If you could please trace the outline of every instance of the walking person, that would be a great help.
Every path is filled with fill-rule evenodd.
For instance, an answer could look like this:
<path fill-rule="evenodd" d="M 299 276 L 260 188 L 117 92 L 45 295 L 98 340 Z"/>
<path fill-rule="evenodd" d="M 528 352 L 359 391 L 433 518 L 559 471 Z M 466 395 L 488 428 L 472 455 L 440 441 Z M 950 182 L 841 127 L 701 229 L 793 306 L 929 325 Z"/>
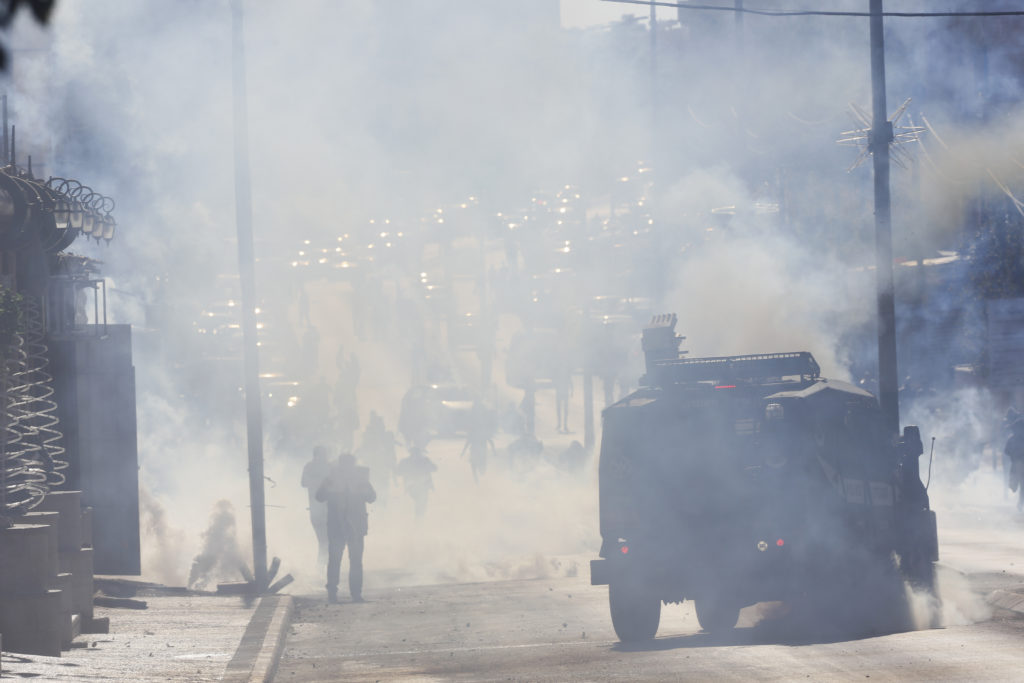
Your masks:
<path fill-rule="evenodd" d="M 368 531 L 368 515 L 365 504 L 374 502 L 376 494 L 369 480 L 369 470 L 365 467 L 357 467 L 355 457 L 349 453 L 342 453 L 316 493 L 317 500 L 325 502 L 327 507 L 328 554 L 326 589 L 329 603 L 337 603 L 337 588 L 339 581 L 342 556 L 347 545 L 349 552 L 349 586 L 352 602 L 363 602 L 362 592 L 363 574 L 362 560 L 364 548 L 364 539 Z"/>
<path fill-rule="evenodd" d="M 494 413 L 482 404 L 480 400 L 475 400 L 471 412 L 471 419 L 467 434 L 466 441 L 461 453 L 462 457 L 468 451 L 474 482 L 478 482 L 480 477 L 486 470 L 488 451 L 495 453 L 493 435 L 496 428 Z"/>
<path fill-rule="evenodd" d="M 301 485 L 307 489 L 309 514 L 318 542 L 318 565 L 323 565 L 327 557 L 328 536 L 327 527 L 327 507 L 325 503 L 319 501 L 316 496 L 318 490 L 328 475 L 331 469 L 327 454 L 327 449 L 323 446 L 314 446 L 312 459 L 304 466 L 301 477 Z"/>
<path fill-rule="evenodd" d="M 433 488 L 432 474 L 437 470 L 436 466 L 426 455 L 422 448 L 411 447 L 409 456 L 400 461 L 397 466 L 397 475 L 403 479 L 406 491 L 413 500 L 416 518 L 422 517 L 425 513 L 429 493 Z"/>
<path fill-rule="evenodd" d="M 362 442 L 356 453 L 359 460 L 369 466 L 371 483 L 378 495 L 378 507 L 386 504 L 390 486 L 393 480 L 397 480 L 395 472 L 397 462 L 396 441 L 393 433 L 385 427 L 383 420 L 375 411 L 371 411 L 368 423 L 362 438 Z"/>

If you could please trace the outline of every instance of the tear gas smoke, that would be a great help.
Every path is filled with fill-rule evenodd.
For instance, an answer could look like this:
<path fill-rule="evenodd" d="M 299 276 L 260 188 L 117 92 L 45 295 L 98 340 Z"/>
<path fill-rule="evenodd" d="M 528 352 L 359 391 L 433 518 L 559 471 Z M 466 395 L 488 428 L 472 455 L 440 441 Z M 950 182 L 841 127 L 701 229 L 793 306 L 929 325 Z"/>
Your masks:
<path fill-rule="evenodd" d="M 394 431 L 410 380 L 440 366 L 452 383 L 477 384 L 484 369 L 475 354 L 445 345 L 441 313 L 479 314 L 487 299 L 553 300 L 566 271 L 574 276 L 572 310 L 599 306 L 598 294 L 637 303 L 644 312 L 676 311 L 693 356 L 809 349 L 832 377 L 850 378 L 853 364 L 871 356 L 874 291 L 869 276 L 873 240 L 869 169 L 845 172 L 856 153 L 833 143 L 851 125 L 847 105 L 870 101 L 866 22 L 747 18 L 742 42 L 720 18 L 690 12 L 659 36 L 657 109 L 652 116 L 648 42 L 644 25 L 626 21 L 603 27 L 561 31 L 551 3 L 465 3 L 443 0 L 422 6 L 312 0 L 304 3 L 246 3 L 249 109 L 265 416 L 268 542 L 302 589 L 318 590 L 322 582 L 299 473 L 315 442 L 341 448 L 333 403 L 339 347 L 359 358 L 358 418 L 375 410 Z M 117 283 L 109 317 L 135 325 L 140 458 L 148 523 L 166 531 L 143 536 L 145 567 L 175 581 L 195 556 L 189 583 L 236 577 L 234 563 L 248 559 L 233 534 L 248 538 L 247 507 L 231 154 L 230 15 L 227 4 L 63 0 L 47 34 L 33 37 L 50 47 L 44 60 L 19 52 L 8 80 L 20 140 L 36 140 L 36 158 L 59 174 L 86 178 L 117 199 L 121 232 L 111 247 L 77 243 L 74 248 L 104 261 L 104 274 Z M 503 462 L 513 434 L 500 436 L 495 464 L 476 486 L 455 442 L 438 440 L 428 449 L 439 465 L 426 517 L 413 521 L 411 500 L 391 481 L 385 505 L 371 507 L 366 583 L 502 578 L 574 571 L 571 556 L 592 554 L 598 545 L 595 469 L 567 475 L 550 460 L 570 439 L 552 431 L 552 391 L 538 391 L 538 431 L 546 451 L 531 467 Z M 969 91 L 973 72 L 922 47 L 957 42 L 962 35 L 948 22 L 928 25 L 891 23 L 890 93 L 915 96 L 915 108 L 940 122 L 957 118 L 947 93 Z M 926 216 L 937 246 L 956 225 L 949 192 L 922 175 L 925 191 L 895 193 L 897 245 L 913 216 Z M 496 322 L 493 404 L 518 404 L 524 393 L 507 385 L 504 368 L 513 334 L 532 325 L 524 311 L 505 307 Z M 640 375 L 638 319 L 617 341 L 625 361 L 608 379 L 614 399 Z M 537 213 L 567 183 L 579 191 L 571 221 Z M 571 407 L 573 428 L 582 431 L 582 387 L 576 375 Z M 985 145 L 949 133 L 952 148 L 988 151 Z M 551 255 L 554 236 L 574 258 L 566 268 Z M 942 454 L 969 453 L 976 429 L 963 444 Z M 946 467 L 937 460 L 936 486 L 945 485 Z M 863 10 L 863 3 L 843 0 L 834 8 Z M 638 173 L 639 158 L 649 159 L 653 174 Z M 466 277 L 467 261 L 481 272 Z"/>
<path fill-rule="evenodd" d="M 216 504 L 210 518 L 208 527 L 202 536 L 202 550 L 193 560 L 187 584 L 190 589 L 202 590 L 213 587 L 216 582 L 232 578 L 238 579 L 239 568 L 244 562 L 237 540 L 234 508 L 228 500 L 220 500 Z"/>
<path fill-rule="evenodd" d="M 140 485 L 140 533 L 145 542 L 146 551 L 143 557 L 145 564 L 142 569 L 142 574 L 166 585 L 186 585 L 186 576 L 182 570 L 182 559 L 185 555 L 189 546 L 184 532 L 171 526 L 168 521 L 166 508 L 150 494 L 144 485 Z"/>

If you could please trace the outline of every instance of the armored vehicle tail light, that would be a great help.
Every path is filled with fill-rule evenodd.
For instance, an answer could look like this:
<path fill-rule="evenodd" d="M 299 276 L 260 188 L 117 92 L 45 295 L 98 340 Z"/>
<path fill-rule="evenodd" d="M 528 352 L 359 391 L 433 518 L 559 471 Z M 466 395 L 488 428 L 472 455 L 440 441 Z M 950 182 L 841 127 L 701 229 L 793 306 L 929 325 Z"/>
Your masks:
<path fill-rule="evenodd" d="M 785 545 L 785 541 L 783 539 L 779 538 L 776 542 L 776 544 L 778 547 L 782 547 Z"/>
<path fill-rule="evenodd" d="M 626 545 L 622 545 L 620 549 L 621 553 L 625 555 L 629 553 L 629 546 Z"/>

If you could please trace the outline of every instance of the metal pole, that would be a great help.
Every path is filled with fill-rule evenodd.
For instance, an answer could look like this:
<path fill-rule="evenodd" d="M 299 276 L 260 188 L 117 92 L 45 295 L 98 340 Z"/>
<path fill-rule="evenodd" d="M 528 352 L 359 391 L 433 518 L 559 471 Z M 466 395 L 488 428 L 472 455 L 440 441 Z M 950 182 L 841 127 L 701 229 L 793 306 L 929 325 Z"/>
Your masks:
<path fill-rule="evenodd" d="M 267 544 L 266 539 L 261 401 L 259 381 L 256 317 L 255 277 L 249 157 L 242 0 L 232 0 L 234 146 L 236 221 L 241 292 L 247 435 L 254 571 L 257 591 L 264 591 L 267 586 Z"/>
<path fill-rule="evenodd" d="M 892 124 L 887 120 L 882 0 L 870 0 L 870 12 L 871 75 L 873 96 L 873 122 L 869 145 L 873 156 L 876 241 L 876 275 L 878 318 L 878 348 L 879 398 L 886 427 L 894 434 L 899 434 L 898 382 L 891 226 L 890 167 L 889 146 L 893 139 Z"/>
<path fill-rule="evenodd" d="M 652 103 L 652 118 L 655 116 L 657 87 L 656 81 L 657 63 L 657 27 L 656 6 L 654 0 L 650 4 L 649 25 L 650 23 L 650 79 Z"/>
<path fill-rule="evenodd" d="M 651 111 L 650 148 L 649 159 L 655 170 L 659 172 L 659 164 L 656 158 L 658 147 L 658 103 L 657 80 L 657 27 L 656 6 L 654 0 L 650 4 L 649 22 L 650 26 L 650 85 Z"/>
<path fill-rule="evenodd" d="M 594 446 L 596 441 L 595 432 L 595 423 L 593 411 L 593 375 L 589 367 L 584 369 L 583 380 L 584 424 L 584 446 L 589 452 Z"/>
<path fill-rule="evenodd" d="M 9 140 L 9 132 L 7 99 L 7 95 L 2 95 L 2 101 L 3 149 L 4 165 L 7 165 L 11 163 Z"/>
<path fill-rule="evenodd" d="M 732 84 L 733 90 L 733 100 L 736 114 L 741 125 L 745 122 L 745 112 L 743 104 L 747 97 L 744 46 L 744 0 L 735 0 L 734 5 L 734 33 L 735 53 Z"/>
<path fill-rule="evenodd" d="M 735 0 L 734 4 L 735 12 L 735 28 L 736 50 L 739 57 L 743 56 L 743 50 L 744 4 L 744 0 Z"/>

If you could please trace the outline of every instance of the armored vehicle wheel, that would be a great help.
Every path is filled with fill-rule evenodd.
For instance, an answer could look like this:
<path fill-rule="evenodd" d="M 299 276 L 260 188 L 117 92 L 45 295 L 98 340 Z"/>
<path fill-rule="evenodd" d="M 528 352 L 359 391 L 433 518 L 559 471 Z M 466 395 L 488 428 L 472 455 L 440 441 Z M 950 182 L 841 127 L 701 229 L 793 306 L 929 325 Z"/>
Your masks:
<path fill-rule="evenodd" d="M 609 584 L 609 602 L 612 621 L 615 632 L 622 642 L 633 642 L 652 639 L 657 631 L 660 620 L 661 602 L 659 598 L 643 588 L 623 581 L 619 581 Z"/>
<path fill-rule="evenodd" d="M 703 630 L 712 633 L 719 633 L 730 630 L 736 625 L 741 607 L 737 604 L 728 600 L 720 598 L 705 598 L 695 600 L 695 608 L 698 620 Z"/>
<path fill-rule="evenodd" d="M 919 553 L 911 553 L 901 559 L 900 569 L 903 576 L 915 590 L 923 590 L 935 594 L 935 567 L 933 562 Z"/>

